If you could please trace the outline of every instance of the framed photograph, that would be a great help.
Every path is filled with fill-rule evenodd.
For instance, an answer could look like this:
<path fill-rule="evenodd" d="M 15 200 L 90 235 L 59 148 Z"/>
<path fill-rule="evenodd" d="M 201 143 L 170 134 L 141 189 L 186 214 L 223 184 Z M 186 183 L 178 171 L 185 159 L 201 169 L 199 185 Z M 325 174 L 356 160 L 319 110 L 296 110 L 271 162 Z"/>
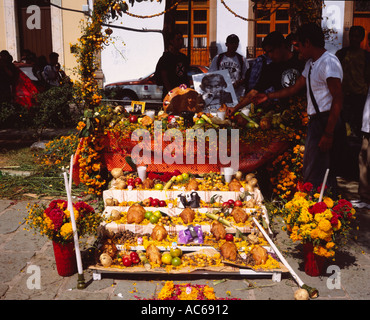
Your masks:
<path fill-rule="evenodd" d="M 132 101 L 131 104 L 132 109 L 132 113 L 139 113 L 144 114 L 145 112 L 145 102 L 137 101 Z"/>
<path fill-rule="evenodd" d="M 205 102 L 205 112 L 216 112 L 221 105 L 225 104 L 228 106 L 235 106 L 238 102 L 237 98 L 228 70 L 219 70 L 213 72 L 198 74 L 192 76 L 194 84 L 194 88 L 198 93 L 202 95 L 203 99 Z"/>

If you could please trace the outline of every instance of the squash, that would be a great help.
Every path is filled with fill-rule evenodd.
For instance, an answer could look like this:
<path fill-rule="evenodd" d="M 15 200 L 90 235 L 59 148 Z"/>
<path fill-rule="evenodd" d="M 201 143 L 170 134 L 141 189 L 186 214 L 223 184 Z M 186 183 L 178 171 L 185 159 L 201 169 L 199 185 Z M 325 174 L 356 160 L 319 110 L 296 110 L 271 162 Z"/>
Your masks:
<path fill-rule="evenodd" d="M 121 168 L 113 168 L 111 171 L 111 173 L 113 177 L 113 178 L 117 179 L 119 177 L 124 175 L 123 169 Z"/>

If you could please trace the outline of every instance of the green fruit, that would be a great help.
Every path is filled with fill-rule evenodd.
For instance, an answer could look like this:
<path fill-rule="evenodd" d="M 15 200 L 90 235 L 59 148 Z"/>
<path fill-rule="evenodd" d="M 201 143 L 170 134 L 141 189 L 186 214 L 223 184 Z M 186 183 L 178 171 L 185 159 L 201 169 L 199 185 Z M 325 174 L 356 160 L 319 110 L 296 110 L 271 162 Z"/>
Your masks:
<path fill-rule="evenodd" d="M 178 175 L 177 177 L 176 175 L 176 182 L 181 183 L 183 180 L 183 176 L 182 175 Z"/>
<path fill-rule="evenodd" d="M 176 249 L 171 248 L 170 251 L 171 256 L 174 257 L 180 257 L 182 254 L 182 250 L 180 248 L 176 248 Z"/>
<path fill-rule="evenodd" d="M 169 265 L 172 263 L 172 257 L 170 253 L 164 253 L 161 258 L 162 263 Z"/>
<path fill-rule="evenodd" d="M 163 190 L 164 187 L 163 184 L 158 183 L 158 185 L 157 183 L 154 187 L 155 190 Z"/>
<path fill-rule="evenodd" d="M 197 120 L 195 124 L 200 125 L 205 123 L 205 120 L 202 118 L 201 118 Z"/>
<path fill-rule="evenodd" d="M 182 262 L 180 258 L 179 257 L 175 257 L 171 260 L 173 261 L 171 262 L 173 266 L 180 266 Z"/>
<path fill-rule="evenodd" d="M 182 173 L 183 180 L 185 180 L 185 181 L 189 179 L 189 174 L 187 173 Z"/>
<path fill-rule="evenodd" d="M 153 215 L 157 217 L 158 219 L 162 217 L 162 213 L 158 210 L 154 212 L 153 211 Z"/>
<path fill-rule="evenodd" d="M 159 218 L 153 214 L 149 219 L 150 223 L 155 224 L 159 221 Z"/>
<path fill-rule="evenodd" d="M 153 214 L 151 211 L 146 211 L 144 216 L 146 220 L 147 219 L 148 219 L 148 221 Z"/>

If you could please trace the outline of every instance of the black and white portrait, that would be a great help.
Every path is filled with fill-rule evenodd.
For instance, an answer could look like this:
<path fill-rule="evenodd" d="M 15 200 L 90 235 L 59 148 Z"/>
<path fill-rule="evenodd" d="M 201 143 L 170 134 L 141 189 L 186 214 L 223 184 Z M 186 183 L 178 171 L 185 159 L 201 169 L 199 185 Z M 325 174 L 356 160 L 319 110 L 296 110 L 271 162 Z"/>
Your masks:
<path fill-rule="evenodd" d="M 232 106 L 237 104 L 238 102 L 232 83 L 228 70 L 221 70 L 203 74 L 199 74 L 193 75 L 194 88 L 197 92 L 201 94 L 205 103 L 205 107 L 204 112 L 217 112 L 217 111 L 221 105 L 225 104 L 228 106 Z"/>

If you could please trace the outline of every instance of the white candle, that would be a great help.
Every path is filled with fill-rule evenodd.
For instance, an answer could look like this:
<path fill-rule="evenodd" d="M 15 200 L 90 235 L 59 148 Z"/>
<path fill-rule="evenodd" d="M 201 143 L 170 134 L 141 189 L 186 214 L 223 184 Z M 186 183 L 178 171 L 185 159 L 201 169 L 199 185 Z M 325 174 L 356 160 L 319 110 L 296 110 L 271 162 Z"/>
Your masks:
<path fill-rule="evenodd" d="M 68 178 L 66 172 L 63 173 L 64 177 L 66 190 L 68 202 L 68 209 L 70 212 L 71 221 L 74 239 L 75 250 L 77 263 L 78 271 L 79 275 L 83 273 L 81 256 L 79 247 L 78 236 L 73 208 L 73 204 L 70 191 Z"/>
<path fill-rule="evenodd" d="M 327 169 L 324 177 L 323 183 L 321 189 L 319 200 L 318 202 L 321 202 L 322 201 L 325 188 L 327 179 L 328 177 L 329 169 Z"/>
<path fill-rule="evenodd" d="M 73 171 L 73 165 L 74 157 L 72 153 L 70 163 L 69 182 L 69 189 L 71 193 L 72 187 L 72 183 L 73 177 L 72 179 Z"/>

